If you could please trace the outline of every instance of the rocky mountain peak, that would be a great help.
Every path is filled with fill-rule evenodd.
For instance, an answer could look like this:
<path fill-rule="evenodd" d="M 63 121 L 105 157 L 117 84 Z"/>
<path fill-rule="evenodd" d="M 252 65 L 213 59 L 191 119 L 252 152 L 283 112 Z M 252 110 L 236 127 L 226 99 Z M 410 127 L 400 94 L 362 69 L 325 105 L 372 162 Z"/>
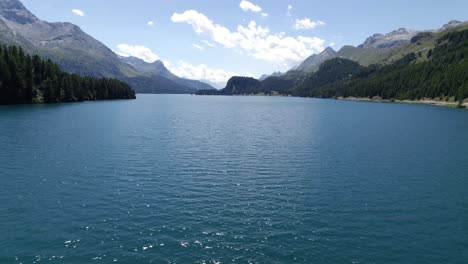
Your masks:
<path fill-rule="evenodd" d="M 410 42 L 411 38 L 412 38 L 420 32 L 418 31 L 412 30 L 404 28 L 400 28 L 387 34 L 374 34 L 365 40 L 367 41 L 357 47 L 362 48 L 372 48 L 376 49 L 385 48 L 390 48 L 406 43 Z"/>
<path fill-rule="evenodd" d="M 328 47 L 322 51 L 321 54 L 335 54 L 336 52 L 332 47 Z"/>
<path fill-rule="evenodd" d="M 337 52 L 332 48 L 330 47 L 325 48 L 322 52 L 318 54 L 314 54 L 309 57 L 296 68 L 296 70 L 306 72 L 313 72 L 317 71 L 320 65 L 321 64 L 325 61 L 329 59 L 331 59 L 337 56 Z"/>
<path fill-rule="evenodd" d="M 405 28 L 400 28 L 396 30 L 395 30 L 390 33 L 389 34 L 389 35 L 393 35 L 406 34 L 410 33 L 411 31 Z"/>
<path fill-rule="evenodd" d="M 444 30 L 450 28 L 459 26 L 463 24 L 463 22 L 456 20 L 452 20 L 450 21 L 441 28 L 441 30 Z"/>
<path fill-rule="evenodd" d="M 38 18 L 35 16 L 25 8 L 23 4 L 18 0 L 1 0 L 0 3 L 0 16 L 9 21 L 11 21 L 20 24 L 29 24 L 38 21 Z"/>

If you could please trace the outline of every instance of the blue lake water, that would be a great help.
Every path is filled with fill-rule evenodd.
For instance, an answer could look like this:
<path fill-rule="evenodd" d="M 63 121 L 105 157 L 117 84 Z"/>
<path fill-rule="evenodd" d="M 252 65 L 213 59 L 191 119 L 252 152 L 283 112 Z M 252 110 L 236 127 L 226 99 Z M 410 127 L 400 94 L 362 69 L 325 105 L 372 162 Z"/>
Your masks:
<path fill-rule="evenodd" d="M 159 95 L 139 95 L 137 100 L 30 106 L 0 106 L 0 263 L 330 263 L 468 263 L 468 111 L 429 106 L 274 97 L 214 97 Z"/>

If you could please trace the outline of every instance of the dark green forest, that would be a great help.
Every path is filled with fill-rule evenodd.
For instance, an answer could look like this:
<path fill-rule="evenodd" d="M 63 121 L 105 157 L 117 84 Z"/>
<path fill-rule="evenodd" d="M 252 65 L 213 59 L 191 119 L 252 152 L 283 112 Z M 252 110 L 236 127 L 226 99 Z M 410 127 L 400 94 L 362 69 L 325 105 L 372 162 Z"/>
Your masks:
<path fill-rule="evenodd" d="M 447 99 L 451 97 L 458 101 L 468 98 L 468 30 L 450 32 L 437 40 L 435 48 L 425 52 L 411 53 L 398 60 L 386 65 L 371 65 L 367 67 L 362 66 L 357 63 L 347 59 L 337 58 L 326 61 L 322 64 L 317 72 L 307 75 L 296 74 L 292 80 L 291 73 L 281 77 L 271 77 L 261 82 L 247 79 L 243 77 L 232 77 L 225 89 L 218 91 L 199 91 L 199 94 L 210 94 L 231 95 L 264 93 L 268 94 L 274 91 L 295 96 L 328 98 L 345 97 L 377 97 L 390 100 L 415 100 L 425 98 L 432 98 Z"/>
<path fill-rule="evenodd" d="M 384 99 L 415 100 L 425 98 L 443 98 L 454 97 L 458 102 L 468 97 L 468 30 L 457 32 L 452 32 L 438 39 L 436 48 L 424 55 L 412 53 L 393 63 L 382 67 L 373 66 L 369 67 L 363 67 L 356 65 L 349 67 L 335 63 L 331 68 L 325 63 L 317 73 L 302 84 L 295 94 L 299 96 L 322 97 L 372 97 L 377 96 Z M 317 79 L 326 79 L 331 72 L 342 77 L 330 82 L 317 83 Z M 427 56 L 424 61 L 418 62 L 420 56 Z M 348 73 L 348 78 L 342 75 Z"/>
<path fill-rule="evenodd" d="M 0 104 L 15 104 L 48 103 L 73 102 L 114 99 L 135 99 L 135 94 L 131 87 L 125 83 L 115 79 L 101 79 L 89 77 L 83 77 L 75 74 L 71 74 L 61 71 L 59 67 L 50 60 L 43 60 L 37 56 L 31 56 L 25 53 L 22 49 L 15 46 L 4 46 L 0 45 Z"/>

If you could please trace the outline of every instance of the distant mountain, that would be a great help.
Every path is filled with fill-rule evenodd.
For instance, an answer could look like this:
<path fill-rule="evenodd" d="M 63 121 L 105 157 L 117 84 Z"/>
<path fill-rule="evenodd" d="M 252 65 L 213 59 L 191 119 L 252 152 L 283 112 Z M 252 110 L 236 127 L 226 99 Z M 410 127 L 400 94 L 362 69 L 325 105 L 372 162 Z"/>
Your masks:
<path fill-rule="evenodd" d="M 169 79 L 162 76 L 154 75 L 152 76 L 145 76 L 131 77 L 123 78 L 122 80 L 130 84 L 134 87 L 139 87 L 137 93 L 148 94 L 194 94 L 197 90 L 186 86 L 180 85 L 173 81 Z"/>
<path fill-rule="evenodd" d="M 314 72 L 318 70 L 320 65 L 325 61 L 331 59 L 335 57 L 337 57 L 337 53 L 333 48 L 329 47 L 328 47 L 320 53 L 318 54 L 314 54 L 309 57 L 296 68 L 295 70 L 306 72 Z"/>
<path fill-rule="evenodd" d="M 373 49 L 371 48 L 378 49 L 382 49 L 395 47 L 405 43 L 409 43 L 412 38 L 420 32 L 420 31 L 405 29 L 407 28 L 401 28 L 384 35 L 382 34 L 375 34 L 366 39 L 364 43 L 358 46 L 358 48 Z"/>
<path fill-rule="evenodd" d="M 130 65 L 135 69 L 142 75 L 151 77 L 158 76 L 164 77 L 174 82 L 180 86 L 184 86 L 195 90 L 208 89 L 216 89 L 208 84 L 200 81 L 181 78 L 175 75 L 166 68 L 163 62 L 159 61 L 159 60 L 152 63 L 148 63 L 140 59 L 133 57 L 122 57 L 121 55 L 120 59 L 124 62 Z"/>
<path fill-rule="evenodd" d="M 241 95 L 270 94 L 291 94 L 293 90 L 306 76 L 303 72 L 297 71 L 289 71 L 288 73 L 278 76 L 269 77 L 262 81 L 249 77 L 232 77 L 228 82 L 225 88 L 220 90 L 200 90 L 196 93 L 199 95 Z"/>
<path fill-rule="evenodd" d="M 468 22 L 464 22 L 456 20 L 451 20 L 453 21 L 450 21 L 446 24 L 440 29 L 437 31 L 442 31 L 448 29 L 454 28 L 455 27 L 459 27 L 464 25 L 468 25 Z"/>
<path fill-rule="evenodd" d="M 309 57 L 298 66 L 293 69 L 308 73 L 316 72 L 319 68 L 321 64 L 327 60 L 338 57 L 354 61 L 364 66 L 368 66 L 372 64 L 388 64 L 400 59 L 406 55 L 413 52 L 426 51 L 434 47 L 435 45 L 434 39 L 452 30 L 462 29 L 468 26 L 468 22 L 463 22 L 452 20 L 439 29 L 426 31 L 409 30 L 404 28 L 397 29 L 387 34 L 375 34 L 367 39 L 365 42 L 357 47 L 346 45 L 336 52 L 332 48 L 328 48 L 319 54 L 314 54 Z"/>
<path fill-rule="evenodd" d="M 277 72 L 273 72 L 273 73 L 269 75 L 265 74 L 262 75 L 258 80 L 262 81 L 268 78 L 269 77 L 279 77 L 283 75 L 283 73 L 278 71 Z"/>
<path fill-rule="evenodd" d="M 148 87 L 153 87 L 149 90 L 155 93 L 192 93 L 199 89 L 208 89 L 212 87 L 203 83 L 179 78 L 170 73 L 166 73 L 167 69 L 162 65 L 163 69 L 159 73 L 163 74 L 158 76 L 158 70 L 153 74 L 142 74 L 140 68 L 131 65 L 121 60 L 117 54 L 100 42 L 84 32 L 76 25 L 69 23 L 50 23 L 41 20 L 24 7 L 19 0 L 0 0 L 0 44 L 15 45 L 23 48 L 27 53 L 39 55 L 44 58 L 49 59 L 58 64 L 63 71 L 88 76 L 97 77 L 116 78 L 128 82 L 137 92 L 148 91 Z M 156 69 L 158 65 L 151 65 Z"/>

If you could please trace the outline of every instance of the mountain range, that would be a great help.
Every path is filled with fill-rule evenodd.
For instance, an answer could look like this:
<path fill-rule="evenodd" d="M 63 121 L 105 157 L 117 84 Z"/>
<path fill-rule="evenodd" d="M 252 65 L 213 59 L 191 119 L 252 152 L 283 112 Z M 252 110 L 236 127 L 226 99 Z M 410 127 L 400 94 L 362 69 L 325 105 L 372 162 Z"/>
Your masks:
<path fill-rule="evenodd" d="M 338 51 L 328 48 L 318 54 L 311 56 L 298 66 L 280 76 L 271 77 L 261 80 L 243 77 L 234 77 L 229 80 L 226 87 L 219 91 L 197 91 L 201 95 L 230 95 L 275 94 L 300 96 L 333 98 L 342 97 L 355 97 L 380 98 L 390 100 L 416 100 L 427 98 L 454 102 L 456 100 L 460 107 L 466 106 L 468 99 L 468 22 L 451 21 L 440 29 L 425 31 L 419 31 L 400 29 L 391 32 L 385 35 L 375 34 L 357 47 L 345 46 Z"/>
<path fill-rule="evenodd" d="M 319 68 L 321 64 L 330 59 L 335 58 L 343 58 L 355 61 L 364 66 L 382 63 L 390 63 L 403 57 L 410 52 L 417 51 L 406 49 L 413 39 L 432 34 L 436 35 L 447 31 L 451 29 L 466 26 L 468 22 L 464 22 L 453 20 L 443 26 L 439 29 L 423 31 L 403 28 L 398 29 L 386 34 L 375 34 L 369 37 L 361 44 L 356 47 L 347 45 L 343 46 L 339 51 L 332 50 L 334 48 L 328 47 L 320 53 L 312 55 L 306 59 L 298 66 L 290 70 L 300 71 L 306 73 L 316 72 Z"/>
<path fill-rule="evenodd" d="M 214 89 L 211 85 L 197 81 L 177 77 L 166 68 L 162 62 L 147 63 L 136 58 L 124 58 L 119 56 L 102 43 L 84 32 L 76 25 L 69 23 L 52 23 L 40 20 L 33 14 L 18 0 L 0 0 L 0 44 L 13 45 L 19 46 L 28 53 L 40 56 L 51 60 L 59 65 L 61 69 L 67 72 L 88 76 L 97 77 L 116 78 L 130 84 L 137 93 L 193 93 L 200 89 Z"/>

